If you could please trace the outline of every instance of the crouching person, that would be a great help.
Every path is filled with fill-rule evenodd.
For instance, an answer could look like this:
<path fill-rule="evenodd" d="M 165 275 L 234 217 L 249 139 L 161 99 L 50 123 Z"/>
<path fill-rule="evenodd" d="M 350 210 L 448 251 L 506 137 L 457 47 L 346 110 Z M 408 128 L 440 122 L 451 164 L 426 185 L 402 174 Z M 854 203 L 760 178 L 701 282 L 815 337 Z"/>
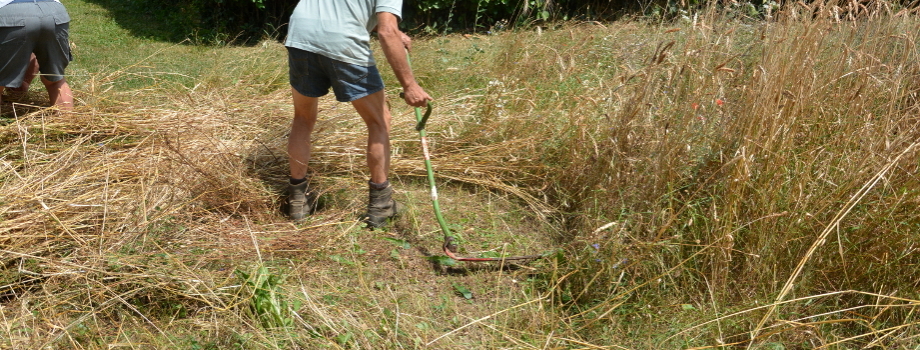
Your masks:
<path fill-rule="evenodd" d="M 64 6 L 56 0 L 0 0 L 0 99 L 5 88 L 11 88 L 19 92 L 26 92 L 37 70 L 40 72 L 40 79 L 46 88 L 51 103 L 60 110 L 71 110 L 73 105 L 73 94 L 64 77 L 64 70 L 72 59 L 69 42 L 69 26 L 70 18 Z"/>

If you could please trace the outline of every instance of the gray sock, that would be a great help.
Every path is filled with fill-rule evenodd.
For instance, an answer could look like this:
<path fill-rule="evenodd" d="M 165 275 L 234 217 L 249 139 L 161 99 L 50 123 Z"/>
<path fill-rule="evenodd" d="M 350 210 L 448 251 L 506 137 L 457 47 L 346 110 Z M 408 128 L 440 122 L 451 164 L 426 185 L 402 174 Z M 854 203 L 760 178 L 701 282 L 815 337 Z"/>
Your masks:
<path fill-rule="evenodd" d="M 378 184 L 371 181 L 368 181 L 369 184 L 371 189 L 378 190 L 382 190 L 388 187 L 389 186 L 389 182 L 388 180 L 381 184 Z"/>

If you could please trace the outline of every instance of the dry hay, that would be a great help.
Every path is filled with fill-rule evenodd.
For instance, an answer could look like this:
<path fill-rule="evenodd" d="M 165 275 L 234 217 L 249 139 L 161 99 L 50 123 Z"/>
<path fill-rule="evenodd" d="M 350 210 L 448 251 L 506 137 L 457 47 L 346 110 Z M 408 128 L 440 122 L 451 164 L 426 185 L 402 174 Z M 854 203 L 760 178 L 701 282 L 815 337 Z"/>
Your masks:
<path fill-rule="evenodd" d="M 0 297 L 8 303 L 17 300 L 45 300 L 37 313 L 51 321 L 39 324 L 32 338 L 51 343 L 62 336 L 70 326 L 119 304 L 131 309 L 130 299 L 175 300 L 214 310 L 233 308 L 232 292 L 220 289 L 232 271 L 231 261 L 257 261 L 256 235 L 276 237 L 269 243 L 273 250 L 311 252 L 310 246 L 330 245 L 335 236 L 321 234 L 330 227 L 353 226 L 364 196 L 324 209 L 322 218 L 306 227 L 295 227 L 280 211 L 287 173 L 286 138 L 291 112 L 289 92 L 284 88 L 255 99 L 247 96 L 252 90 L 238 85 L 177 95 L 168 91 L 146 91 L 146 101 L 160 101 L 157 105 L 144 105 L 127 96 L 92 96 L 86 100 L 107 101 L 105 106 L 79 106 L 73 113 L 61 115 L 42 109 L 7 121 L 0 128 L 0 259 L 6 271 L 0 280 Z M 540 215 L 551 210 L 518 184 L 519 180 L 539 176 L 526 167 L 514 169 L 503 164 L 511 152 L 529 145 L 519 140 L 484 146 L 469 145 L 459 136 L 436 131 L 431 135 L 438 177 L 516 195 Z M 364 127 L 350 106 L 323 99 L 315 140 L 313 170 L 323 192 L 363 189 L 367 178 L 364 160 Z M 394 156 L 392 173 L 397 177 L 424 178 L 424 168 L 410 111 L 402 106 L 394 111 Z M 94 305 L 75 319 L 58 313 L 73 298 Z M 13 323 L 34 320 L 34 315 L 9 309 L 2 313 Z M 434 116 L 428 128 L 437 131 L 458 120 Z M 227 273 L 211 274 L 197 270 L 196 265 Z M 473 112 L 451 108 L 453 115 Z M 160 330 L 153 320 L 146 321 L 153 330 Z M 84 293 L 67 288 L 79 284 Z"/>

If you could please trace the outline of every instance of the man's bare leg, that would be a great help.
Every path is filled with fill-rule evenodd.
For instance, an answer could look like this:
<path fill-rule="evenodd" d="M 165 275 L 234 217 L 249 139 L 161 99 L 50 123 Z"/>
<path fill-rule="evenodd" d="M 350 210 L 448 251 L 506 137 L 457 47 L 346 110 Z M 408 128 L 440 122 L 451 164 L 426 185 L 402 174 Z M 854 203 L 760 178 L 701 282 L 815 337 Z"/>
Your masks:
<path fill-rule="evenodd" d="M 304 96 L 292 88 L 294 108 L 294 116 L 289 137 L 288 150 L 290 165 L 290 175 L 292 179 L 304 179 L 307 174 L 309 161 L 311 157 L 311 136 L 317 119 L 318 111 L 318 99 L 312 97 Z"/>
<path fill-rule="evenodd" d="M 293 102 L 295 111 L 288 142 L 288 149 L 291 179 L 289 184 L 288 209 L 288 215 L 295 221 L 302 221 L 312 212 L 315 199 L 314 194 L 310 191 L 307 176 L 312 145 L 311 136 L 318 115 L 318 99 L 302 95 L 292 88 Z"/>
<path fill-rule="evenodd" d="M 390 141 L 389 136 L 391 121 L 391 116 L 389 110 L 386 105 L 386 97 L 383 90 L 351 102 L 368 127 L 367 164 L 370 170 L 372 183 L 383 184 L 388 180 L 388 174 L 390 163 Z"/>
<path fill-rule="evenodd" d="M 55 82 L 51 82 L 43 77 L 40 79 L 45 86 L 48 93 L 50 102 L 60 110 L 65 111 L 71 111 L 73 107 L 73 94 L 71 89 L 64 78 L 61 79 Z"/>
<path fill-rule="evenodd" d="M 39 67 L 36 56 L 32 54 L 24 76 L 22 84 L 17 88 L 11 88 L 11 90 L 20 93 L 24 93 L 28 91 L 34 78 L 39 72 Z"/>
<path fill-rule="evenodd" d="M 354 101 L 353 105 L 361 116 L 368 128 L 367 163 L 371 173 L 371 180 L 369 184 L 369 197 L 367 211 L 361 219 L 371 228 L 378 228 L 384 226 L 392 218 L 399 214 L 401 210 L 401 205 L 392 199 L 393 189 L 388 180 L 388 174 L 390 163 L 390 143 L 389 136 L 391 121 L 391 116 L 386 104 L 384 91 L 380 91 Z"/>

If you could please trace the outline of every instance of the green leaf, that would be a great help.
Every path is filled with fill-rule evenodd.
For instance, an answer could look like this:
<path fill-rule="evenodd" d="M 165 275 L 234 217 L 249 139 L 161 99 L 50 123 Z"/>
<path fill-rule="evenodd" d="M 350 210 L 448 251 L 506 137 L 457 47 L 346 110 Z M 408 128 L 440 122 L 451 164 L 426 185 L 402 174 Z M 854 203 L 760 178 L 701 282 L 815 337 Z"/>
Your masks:
<path fill-rule="evenodd" d="M 479 253 L 481 254 L 478 255 L 483 258 L 501 258 L 502 256 L 502 254 L 498 252 L 492 251 L 487 251 Z"/>
<path fill-rule="evenodd" d="M 439 255 L 437 256 L 430 256 L 425 258 L 429 260 L 430 261 L 435 262 L 435 263 L 447 266 L 452 266 L 456 265 L 456 261 L 446 256 L 443 256 Z"/>
<path fill-rule="evenodd" d="M 329 256 L 329 258 L 334 261 L 338 263 L 351 266 L 355 265 L 355 263 L 345 258 L 338 255 L 333 255 Z"/>
<path fill-rule="evenodd" d="M 689 304 L 682 304 L 681 306 L 682 310 L 686 311 L 697 310 L 693 305 Z"/>
<path fill-rule="evenodd" d="M 346 344 L 350 341 L 353 336 L 352 333 L 348 332 L 350 333 L 341 334 L 335 337 L 337 342 L 341 345 L 345 345 Z"/>
<path fill-rule="evenodd" d="M 409 242 L 405 240 L 401 239 L 386 237 L 383 238 L 383 239 L 394 244 L 399 247 L 403 249 L 407 249 L 411 248 L 411 246 Z"/>
<path fill-rule="evenodd" d="M 459 295 L 463 296 L 466 299 L 472 299 L 473 295 L 471 291 L 467 288 L 463 286 L 453 282 L 453 286 Z"/>
<path fill-rule="evenodd" d="M 774 350 L 785 350 L 786 348 L 783 344 L 779 343 L 767 343 L 763 345 L 765 349 Z"/>

